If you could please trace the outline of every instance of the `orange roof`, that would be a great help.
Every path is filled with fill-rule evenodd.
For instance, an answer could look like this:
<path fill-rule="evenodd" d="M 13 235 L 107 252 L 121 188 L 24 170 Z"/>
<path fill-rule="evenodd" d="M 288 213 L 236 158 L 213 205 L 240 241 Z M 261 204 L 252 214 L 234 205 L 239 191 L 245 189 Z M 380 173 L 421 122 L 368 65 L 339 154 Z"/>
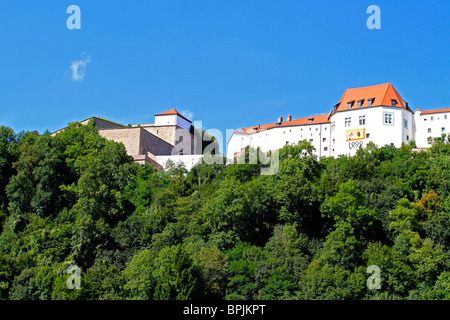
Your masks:
<path fill-rule="evenodd" d="M 336 112 L 349 110 L 348 107 L 348 103 L 352 103 L 351 110 L 358 109 L 358 101 L 361 101 L 361 107 L 359 108 L 364 108 L 368 107 L 368 100 L 372 98 L 372 106 L 392 106 L 392 100 L 396 100 L 396 106 L 410 111 L 412 112 L 408 105 L 389 82 L 384 84 L 357 88 L 347 89 L 339 102 L 335 107 L 336 108 Z"/>
<path fill-rule="evenodd" d="M 177 115 L 181 117 L 187 121 L 191 122 L 191 121 L 177 111 L 176 109 L 172 108 L 172 109 L 162 113 L 156 114 L 155 116 L 172 115 Z"/>
<path fill-rule="evenodd" d="M 282 127 L 295 126 L 306 125 L 326 123 L 329 122 L 328 114 L 322 114 L 322 115 L 307 117 L 293 120 L 289 121 L 284 121 L 280 123 L 274 123 L 262 125 L 253 126 L 240 129 L 235 132 L 242 133 L 247 133 L 245 134 L 255 133 L 260 131 L 269 129 L 277 127 Z"/>
<path fill-rule="evenodd" d="M 450 108 L 443 108 L 441 109 L 427 110 L 421 111 L 421 115 L 426 114 L 442 113 L 446 112 L 450 112 Z"/>

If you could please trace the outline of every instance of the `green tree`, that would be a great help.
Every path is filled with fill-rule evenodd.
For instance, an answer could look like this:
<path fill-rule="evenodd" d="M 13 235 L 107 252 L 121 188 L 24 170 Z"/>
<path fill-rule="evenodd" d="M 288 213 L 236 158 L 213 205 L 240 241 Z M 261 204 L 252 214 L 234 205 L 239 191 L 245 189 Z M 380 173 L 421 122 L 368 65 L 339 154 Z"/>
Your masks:
<path fill-rule="evenodd" d="M 182 245 L 177 245 L 163 249 L 155 260 L 155 268 L 153 273 L 157 283 L 155 288 L 154 299 L 157 300 L 188 300 L 196 298 L 199 298 L 199 294 L 197 284 L 200 277 L 198 267 L 194 264 L 192 258 Z"/>

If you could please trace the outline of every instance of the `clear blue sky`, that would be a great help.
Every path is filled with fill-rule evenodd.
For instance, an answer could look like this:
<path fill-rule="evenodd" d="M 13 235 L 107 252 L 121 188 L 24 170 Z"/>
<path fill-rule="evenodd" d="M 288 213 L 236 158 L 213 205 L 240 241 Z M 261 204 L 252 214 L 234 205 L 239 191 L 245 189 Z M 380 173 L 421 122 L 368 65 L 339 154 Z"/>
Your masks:
<path fill-rule="evenodd" d="M 347 88 L 391 82 L 412 108 L 428 109 L 449 107 L 450 103 L 450 0 L 420 1 L 344 0 L 340 1 L 234 0 L 136 0 L 130 1 L 70 0 L 6 0 L 0 2 L 0 125 L 10 126 L 16 131 L 24 130 L 55 131 L 70 122 L 94 116 L 101 116 L 124 124 L 152 123 L 154 114 L 173 108 L 193 114 L 193 119 L 203 121 L 203 128 L 236 129 L 247 126 L 275 122 L 279 116 L 290 114 L 295 118 L 329 112 Z M 366 27 L 367 7 L 373 4 L 381 8 L 381 30 L 370 30 Z M 68 30 L 66 8 L 73 3 L 81 8 L 81 30 Z M 85 73 L 74 80 L 71 65 L 79 61 L 85 65 Z"/>

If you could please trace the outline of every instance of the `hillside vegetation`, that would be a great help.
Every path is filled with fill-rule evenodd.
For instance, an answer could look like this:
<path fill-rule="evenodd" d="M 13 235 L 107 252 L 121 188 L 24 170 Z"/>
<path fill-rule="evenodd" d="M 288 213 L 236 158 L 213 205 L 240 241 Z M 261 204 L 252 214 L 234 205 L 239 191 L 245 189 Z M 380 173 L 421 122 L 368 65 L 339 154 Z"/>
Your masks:
<path fill-rule="evenodd" d="M 412 152 L 413 143 L 402 148 L 369 146 L 352 157 L 317 159 L 308 143 L 284 147 L 280 152 L 279 171 L 274 175 L 260 175 L 261 164 L 208 165 L 202 163 L 188 173 L 181 167 L 173 166 L 165 172 L 132 163 L 122 144 L 106 140 L 98 135 L 94 123 L 84 126 L 72 124 L 63 132 L 53 136 L 31 132 L 14 133 L 10 128 L 0 126 L 0 299 L 344 299 L 450 299 L 450 144 L 446 136 L 436 140 L 427 152 Z M 74 265 L 81 269 L 81 289 L 69 290 L 67 268 Z M 372 274 L 366 271 L 371 264 L 380 267 L 380 289 L 368 289 L 367 280 Z"/>

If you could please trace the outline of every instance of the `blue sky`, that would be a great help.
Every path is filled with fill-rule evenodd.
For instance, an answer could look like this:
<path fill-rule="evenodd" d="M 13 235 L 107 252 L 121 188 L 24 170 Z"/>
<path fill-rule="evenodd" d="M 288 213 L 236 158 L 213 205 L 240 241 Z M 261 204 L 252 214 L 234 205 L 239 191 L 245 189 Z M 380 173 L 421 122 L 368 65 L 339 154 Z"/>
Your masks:
<path fill-rule="evenodd" d="M 289 114 L 296 118 L 329 112 L 348 88 L 391 82 L 412 108 L 428 109 L 450 107 L 450 24 L 448 20 L 450 1 L 384 1 L 344 0 L 340 1 L 234 0 L 136 0 L 130 1 L 70 0 L 17 0 L 0 2 L 0 125 L 10 126 L 17 132 L 22 130 L 55 131 L 70 122 L 98 115 L 124 124 L 153 123 L 155 114 L 174 108 L 191 113 L 194 120 L 203 121 L 203 128 L 232 129 L 274 122 L 280 117 Z M 70 30 L 66 27 L 67 7 L 73 4 L 81 8 L 81 30 Z M 368 5 L 378 5 L 381 10 L 381 30 L 369 30 L 366 25 Z M 71 66 L 79 64 L 78 72 L 84 68 L 85 73 L 74 80 Z"/>

